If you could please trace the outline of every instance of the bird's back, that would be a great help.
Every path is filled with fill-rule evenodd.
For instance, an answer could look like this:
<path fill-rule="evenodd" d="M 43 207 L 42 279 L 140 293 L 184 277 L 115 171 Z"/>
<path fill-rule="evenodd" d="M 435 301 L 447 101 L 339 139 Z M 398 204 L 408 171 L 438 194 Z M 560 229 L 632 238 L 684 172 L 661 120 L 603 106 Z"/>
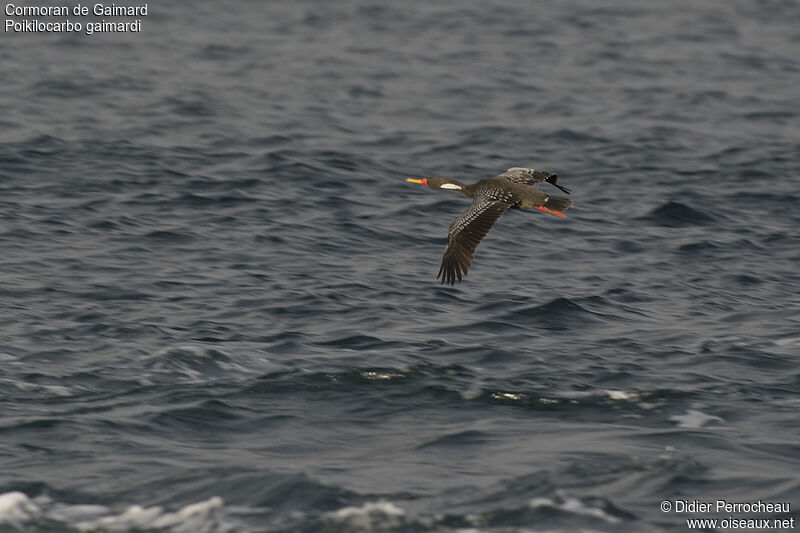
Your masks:
<path fill-rule="evenodd" d="M 481 180 L 475 184 L 475 196 L 483 196 L 489 199 L 501 201 L 508 204 L 513 208 L 521 208 L 542 206 L 549 196 L 532 185 L 513 182 L 501 177 L 493 177 Z"/>

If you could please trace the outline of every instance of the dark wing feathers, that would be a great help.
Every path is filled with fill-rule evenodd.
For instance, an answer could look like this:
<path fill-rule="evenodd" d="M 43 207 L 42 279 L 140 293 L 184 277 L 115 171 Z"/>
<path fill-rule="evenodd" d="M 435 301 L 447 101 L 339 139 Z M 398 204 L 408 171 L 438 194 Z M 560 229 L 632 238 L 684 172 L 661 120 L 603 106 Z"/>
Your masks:
<path fill-rule="evenodd" d="M 475 249 L 490 230 L 498 219 L 510 207 L 509 203 L 488 198 L 484 196 L 477 196 L 466 211 L 450 225 L 447 244 L 437 278 L 442 277 L 442 283 L 455 284 L 456 280 L 460 282 L 466 274 L 474 256 Z"/>
<path fill-rule="evenodd" d="M 504 178 L 514 182 L 529 185 L 545 181 L 555 186 L 567 194 L 570 194 L 570 190 L 557 184 L 557 174 L 542 170 L 538 170 L 529 168 L 513 167 L 496 177 Z"/>

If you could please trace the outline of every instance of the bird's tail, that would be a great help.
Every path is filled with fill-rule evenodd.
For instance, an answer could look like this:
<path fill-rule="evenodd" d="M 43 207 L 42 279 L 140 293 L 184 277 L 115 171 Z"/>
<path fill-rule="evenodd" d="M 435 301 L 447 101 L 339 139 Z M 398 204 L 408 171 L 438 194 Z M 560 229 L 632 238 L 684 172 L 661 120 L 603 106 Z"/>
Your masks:
<path fill-rule="evenodd" d="M 546 175 L 545 181 L 551 184 L 559 189 L 566 194 L 570 194 L 570 190 L 567 188 L 557 184 L 557 180 L 558 176 L 554 173 L 544 172 L 542 173 Z"/>
<path fill-rule="evenodd" d="M 548 197 L 544 204 L 538 207 L 539 210 L 549 213 L 562 218 L 566 217 L 563 211 L 572 206 L 574 202 L 571 198 L 564 196 L 548 196 Z"/>

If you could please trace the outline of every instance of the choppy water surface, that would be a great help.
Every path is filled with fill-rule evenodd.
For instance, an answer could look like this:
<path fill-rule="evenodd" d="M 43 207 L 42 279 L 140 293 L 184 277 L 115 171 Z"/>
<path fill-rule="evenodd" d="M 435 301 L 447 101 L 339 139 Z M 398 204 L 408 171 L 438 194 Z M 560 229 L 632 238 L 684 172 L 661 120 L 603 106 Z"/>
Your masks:
<path fill-rule="evenodd" d="M 383 5 L 366 2 L 152 3 L 139 35 L 2 35 L 0 112 L 0 531 L 326 532 L 404 531 L 521 532 L 687 531 L 686 517 L 792 519 L 800 508 L 800 269 L 800 35 L 800 10 L 795 2 L 613 3 L 576 2 Z M 451 289 L 435 282 L 448 225 L 469 203 L 457 194 L 408 184 L 404 177 L 437 174 L 474 182 L 515 165 L 557 171 L 577 202 L 565 221 L 536 212 L 509 212 L 486 238 L 464 283 Z M 789 502 L 790 512 L 664 514 L 661 501 Z"/>

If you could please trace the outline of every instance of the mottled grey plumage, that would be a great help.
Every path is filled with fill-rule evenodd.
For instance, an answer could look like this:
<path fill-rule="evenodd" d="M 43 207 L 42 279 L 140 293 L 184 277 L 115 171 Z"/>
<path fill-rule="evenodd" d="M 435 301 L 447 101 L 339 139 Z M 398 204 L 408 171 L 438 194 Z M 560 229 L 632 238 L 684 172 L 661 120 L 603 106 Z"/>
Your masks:
<path fill-rule="evenodd" d="M 515 182 L 530 185 L 545 181 L 555 186 L 567 194 L 570 194 L 570 190 L 557 184 L 557 174 L 545 171 L 527 168 L 517 167 L 513 167 L 497 177 L 502 177 Z"/>
<path fill-rule="evenodd" d="M 567 189 L 556 184 L 557 174 L 526 168 L 514 167 L 497 176 L 481 180 L 469 186 L 452 179 L 437 177 L 406 180 L 436 188 L 456 190 L 466 196 L 474 199 L 469 208 L 450 225 L 447 244 L 437 278 L 442 277 L 442 283 L 454 284 L 465 276 L 474 257 L 475 249 L 500 217 L 510 208 L 536 208 L 563 217 L 562 211 L 574 204 L 570 198 L 561 196 L 550 196 L 536 188 L 533 184 L 545 181 L 568 193 Z"/>
<path fill-rule="evenodd" d="M 460 282 L 466 274 L 469 266 L 474 258 L 474 252 L 477 246 L 490 230 L 499 217 L 503 215 L 511 204 L 502 200 L 496 200 L 486 196 L 477 196 L 466 212 L 451 223 L 448 233 L 448 243 L 443 256 L 437 278 L 442 278 L 442 283 L 454 284 L 456 279 Z"/>

